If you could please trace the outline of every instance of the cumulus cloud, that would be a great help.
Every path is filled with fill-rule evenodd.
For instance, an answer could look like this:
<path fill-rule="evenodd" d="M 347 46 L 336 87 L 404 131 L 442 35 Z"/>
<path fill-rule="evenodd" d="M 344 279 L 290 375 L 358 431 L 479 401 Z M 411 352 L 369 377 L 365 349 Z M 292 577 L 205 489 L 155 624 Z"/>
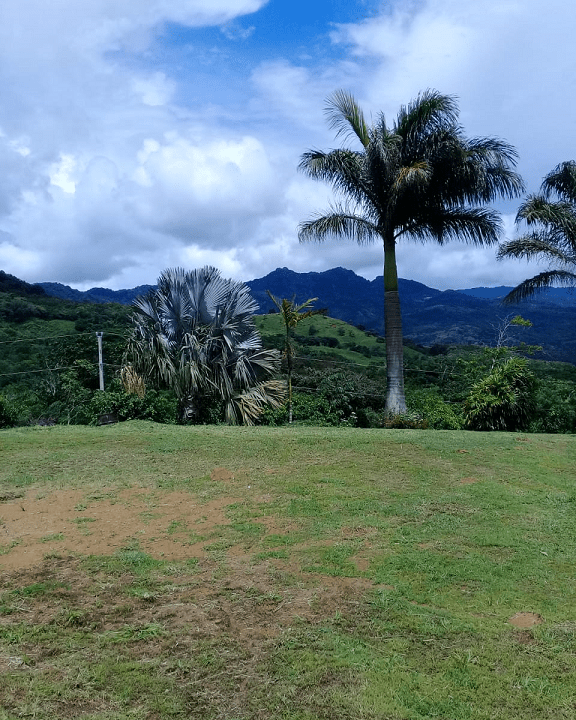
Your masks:
<path fill-rule="evenodd" d="M 382 273 L 382 249 L 376 245 L 358 249 L 344 241 L 298 245 L 297 223 L 329 205 L 331 190 L 296 173 L 300 153 L 311 147 L 329 148 L 338 144 L 323 118 L 324 99 L 338 87 L 352 90 L 369 114 L 382 110 L 391 116 L 423 88 L 432 87 L 460 97 L 463 125 L 470 135 L 498 135 L 519 147 L 520 167 L 530 189 L 536 190 L 543 175 L 572 152 L 575 51 L 570 36 L 576 13 L 571 4 L 550 0 L 544 15 L 534 0 L 479 0 L 472 4 L 451 0 L 387 3 L 374 18 L 333 28 L 332 43 L 321 56 L 280 56 L 274 48 L 234 76 L 239 86 L 230 89 L 229 68 L 237 70 L 234 52 L 249 45 L 263 0 L 61 0 L 46 11 L 45 0 L 3 0 L 0 34 L 0 83 L 3 89 L 0 122 L 0 268 L 29 281 L 55 280 L 86 288 L 97 283 L 118 288 L 153 282 L 165 266 L 215 264 L 230 276 L 250 280 L 283 265 L 302 272 L 342 265 L 371 278 Z M 494 249 L 475 249 L 455 244 L 441 248 L 408 244 L 399 248 L 399 274 L 441 288 L 467 284 L 512 284 L 533 273 L 519 262 L 496 263 Z M 159 39 L 167 22 L 191 28 L 221 28 L 214 36 L 232 44 L 197 49 L 191 39 L 186 62 L 158 54 Z M 205 94 L 206 56 L 219 57 L 210 80 L 220 88 L 217 101 Z M 512 219 L 514 203 L 501 206 Z M 510 219 L 507 234 L 515 232 Z"/>
<path fill-rule="evenodd" d="M 0 78 L 7 98 L 0 109 L 0 158 L 4 170 L 0 179 L 0 227 L 4 230 L 0 258 L 4 268 L 30 280 L 54 279 L 74 283 L 108 280 L 124 268 L 139 265 L 139 254 L 159 250 L 159 261 L 173 243 L 217 241 L 232 247 L 235 234 L 250 230 L 250 224 L 276 200 L 271 197 L 270 169 L 264 148 L 251 137 L 189 140 L 178 133 L 190 133 L 195 121 L 172 104 L 176 81 L 165 73 L 123 63 L 117 52 L 144 53 L 158 24 L 169 21 L 195 26 L 220 25 L 261 7 L 265 0 L 145 0 L 116 2 L 63 0 L 46 13 L 44 3 L 30 0 L 25 9 L 14 0 L 6 0 L 0 32 Z M 200 124 L 200 131 L 219 132 Z M 255 186 L 265 181 L 263 193 Z"/>
<path fill-rule="evenodd" d="M 354 55 L 371 59 L 374 69 L 363 81 L 363 92 L 371 106 L 392 113 L 423 89 L 430 87 L 459 97 L 464 128 L 472 135 L 496 135 L 505 138 L 519 149 L 522 168 L 529 180 L 539 184 L 542 175 L 563 159 L 567 150 L 565 132 L 540 132 L 552 124 L 556 127 L 564 122 L 561 116 L 568 111 L 574 96 L 576 55 L 572 41 L 576 10 L 573 5 L 559 0 L 551 0 L 543 13 L 541 4 L 535 0 L 479 0 L 473 3 L 463 3 L 458 0 L 428 0 L 424 3 L 394 2 L 379 16 L 357 24 L 342 26 L 333 33 L 334 41 L 348 45 Z"/>

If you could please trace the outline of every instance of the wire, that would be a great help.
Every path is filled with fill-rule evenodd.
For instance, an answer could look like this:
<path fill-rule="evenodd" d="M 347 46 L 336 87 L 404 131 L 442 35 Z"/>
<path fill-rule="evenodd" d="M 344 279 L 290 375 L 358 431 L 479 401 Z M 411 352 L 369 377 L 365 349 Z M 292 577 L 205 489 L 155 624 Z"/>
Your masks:
<path fill-rule="evenodd" d="M 67 338 L 75 339 L 82 336 L 89 335 L 95 335 L 96 333 L 92 331 L 87 332 L 80 332 L 73 335 L 57 335 L 42 337 L 34 337 L 8 341 L 0 341 L 0 345 L 20 343 L 25 342 L 30 343 L 34 343 L 38 341 Z M 118 333 L 110 332 L 105 332 L 105 336 L 112 335 L 118 337 L 124 338 L 125 336 Z"/>
<path fill-rule="evenodd" d="M 32 374 L 46 372 L 56 372 L 64 370 L 81 370 L 82 368 L 76 365 L 70 366 L 61 366 L 53 368 L 45 368 L 37 370 L 32 370 L 22 371 L 7 373 L 0 373 L 0 377 L 8 377 L 16 375 Z M 118 369 L 122 366 L 118 365 L 109 363 L 103 363 L 103 365 L 109 368 Z M 93 362 L 95 372 L 96 372 L 98 364 L 97 362 Z"/>

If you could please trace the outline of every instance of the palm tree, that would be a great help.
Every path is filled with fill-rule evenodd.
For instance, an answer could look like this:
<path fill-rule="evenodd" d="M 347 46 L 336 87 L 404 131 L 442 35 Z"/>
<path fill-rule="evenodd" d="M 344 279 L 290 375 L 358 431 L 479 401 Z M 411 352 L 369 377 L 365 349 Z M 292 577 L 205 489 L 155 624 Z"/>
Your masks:
<path fill-rule="evenodd" d="M 384 249 L 385 328 L 387 367 L 386 411 L 393 414 L 402 413 L 406 408 L 404 393 L 402 330 L 396 259 L 396 243 L 405 238 L 423 241 L 433 239 L 441 245 L 452 238 L 479 245 L 496 243 L 501 229 L 500 218 L 496 212 L 481 206 L 500 197 L 514 198 L 523 191 L 521 177 L 515 171 L 516 151 L 502 140 L 490 138 L 467 139 L 458 124 L 458 108 L 454 98 L 428 90 L 406 107 L 401 108 L 393 125 L 389 127 L 382 113 L 373 125 L 369 125 L 355 99 L 348 92 L 338 91 L 329 99 L 326 110 L 328 121 L 337 134 L 349 136 L 360 142 L 360 149 L 337 149 L 326 152 L 311 150 L 302 156 L 300 167 L 310 177 L 329 182 L 343 201 L 330 208 L 329 212 L 302 223 L 299 228 L 299 241 L 321 241 L 332 235 L 354 240 L 360 244 L 381 239 Z"/>
<path fill-rule="evenodd" d="M 230 423 L 253 424 L 267 404 L 278 407 L 282 404 L 285 394 L 285 383 L 271 378 L 279 371 L 281 357 L 278 351 L 264 349 L 253 319 L 257 304 L 250 295 L 248 287 L 242 283 L 222 278 L 217 268 L 206 267 L 188 272 L 180 268 L 164 270 L 159 279 L 157 289 L 134 300 L 133 331 L 128 345 L 127 356 L 136 372 L 149 382 L 171 388 L 178 398 L 181 420 L 200 420 L 203 407 L 215 400 L 223 403 L 226 420 Z"/>
<path fill-rule="evenodd" d="M 295 296 L 292 300 L 284 299 L 280 300 L 267 290 L 267 293 L 278 309 L 285 327 L 285 354 L 287 362 L 288 392 L 288 421 L 290 425 L 293 419 L 292 406 L 292 382 L 293 360 L 294 356 L 291 336 L 291 332 L 298 324 L 301 321 L 312 316 L 326 313 L 328 309 L 314 309 L 306 310 L 319 298 L 311 298 L 298 306 L 295 302 Z"/>
<path fill-rule="evenodd" d="M 517 224 L 523 222 L 534 229 L 527 234 L 502 244 L 498 253 L 498 259 L 512 257 L 516 258 L 535 259 L 541 258 L 550 261 L 549 269 L 521 283 L 504 298 L 504 302 L 512 303 L 528 298 L 538 291 L 556 284 L 570 286 L 576 286 L 576 161 L 568 161 L 560 164 L 544 178 L 539 195 L 529 195 L 519 208 L 516 219 Z"/>

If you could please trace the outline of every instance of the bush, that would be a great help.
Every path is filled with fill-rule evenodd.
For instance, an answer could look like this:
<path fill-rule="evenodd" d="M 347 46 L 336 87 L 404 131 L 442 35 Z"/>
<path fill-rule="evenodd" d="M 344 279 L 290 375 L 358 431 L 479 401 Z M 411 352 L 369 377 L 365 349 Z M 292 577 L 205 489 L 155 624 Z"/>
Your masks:
<path fill-rule="evenodd" d="M 456 409 L 444 401 L 436 391 L 424 389 L 415 389 L 407 392 L 407 403 L 411 411 L 415 412 L 423 418 L 429 428 L 434 429 L 442 429 L 457 430 L 462 428 L 463 424 L 463 419 Z"/>
<path fill-rule="evenodd" d="M 10 402 L 0 395 L 0 428 L 13 427 L 16 423 L 16 413 L 15 409 Z"/>
<path fill-rule="evenodd" d="M 306 425 L 325 426 L 336 426 L 340 424 L 340 416 L 330 404 L 327 398 L 322 395 L 297 392 L 292 397 L 293 417 L 294 423 Z M 277 409 L 266 408 L 260 418 L 260 424 L 269 425 L 283 425 L 288 423 L 288 413 L 287 404 Z"/>
<path fill-rule="evenodd" d="M 90 423 L 95 425 L 102 414 L 114 414 L 121 420 L 141 419 L 164 423 L 175 423 L 177 418 L 177 402 L 175 396 L 165 391 L 150 390 L 141 398 L 134 394 L 129 394 L 122 390 L 118 391 L 95 391 L 90 399 L 86 412 Z"/>
<path fill-rule="evenodd" d="M 408 413 L 396 414 L 385 414 L 382 420 L 381 427 L 389 429 L 428 429 L 428 424 L 426 419 L 416 412 L 406 412 Z"/>
<path fill-rule="evenodd" d="M 576 389 L 573 382 L 560 380 L 540 380 L 536 398 L 536 410 L 529 427 L 530 432 L 543 433 L 571 433 L 576 432 Z"/>
<path fill-rule="evenodd" d="M 487 376 L 474 384 L 464 403 L 465 426 L 472 430 L 494 430 L 509 431 L 526 430 L 534 412 L 536 391 L 536 378 L 528 368 L 527 362 L 524 358 L 512 357 L 493 368 Z"/>

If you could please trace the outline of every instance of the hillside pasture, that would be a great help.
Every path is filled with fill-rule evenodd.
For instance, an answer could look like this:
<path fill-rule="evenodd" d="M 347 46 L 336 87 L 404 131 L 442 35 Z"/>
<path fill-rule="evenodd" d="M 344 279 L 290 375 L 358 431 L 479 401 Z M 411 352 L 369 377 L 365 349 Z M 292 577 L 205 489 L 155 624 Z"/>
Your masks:
<path fill-rule="evenodd" d="M 136 421 L 104 427 L 68 426 L 18 428 L 0 432 L 0 718 L 84 718 L 94 720 L 196 718 L 204 720 L 428 720 L 572 719 L 576 710 L 576 543 L 576 440 L 575 436 L 340 428 L 284 427 L 169 426 Z"/>

